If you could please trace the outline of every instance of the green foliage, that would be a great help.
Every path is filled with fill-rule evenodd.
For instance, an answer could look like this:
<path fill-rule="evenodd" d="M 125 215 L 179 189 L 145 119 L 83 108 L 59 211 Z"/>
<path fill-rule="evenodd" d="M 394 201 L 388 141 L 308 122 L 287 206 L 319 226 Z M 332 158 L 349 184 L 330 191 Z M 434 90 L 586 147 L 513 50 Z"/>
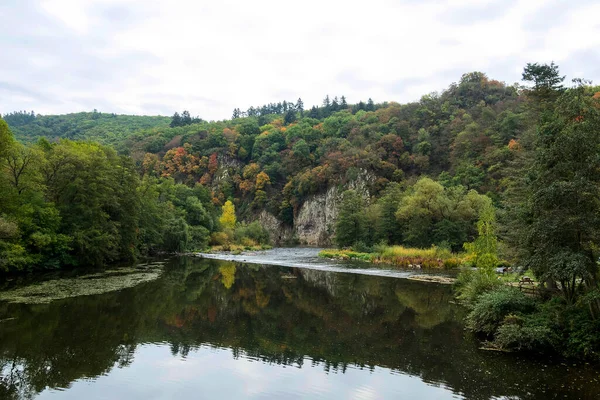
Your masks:
<path fill-rule="evenodd" d="M 339 208 L 336 226 L 336 243 L 340 246 L 350 246 L 363 239 L 365 231 L 365 219 L 362 212 L 364 207 L 364 200 L 360 194 L 353 190 L 349 190 L 343 193 L 343 198 Z"/>
<path fill-rule="evenodd" d="M 270 238 L 269 232 L 257 221 L 255 221 L 249 224 L 238 224 L 235 229 L 234 236 L 237 243 L 243 243 L 245 238 L 253 241 L 259 244 L 269 244 Z"/>
<path fill-rule="evenodd" d="M 465 243 L 464 246 L 468 256 L 475 266 L 482 272 L 491 276 L 494 275 L 494 269 L 498 264 L 498 241 L 495 232 L 495 210 L 489 198 L 485 198 L 480 213 L 479 219 L 477 223 L 478 236 L 473 243 Z"/>
<path fill-rule="evenodd" d="M 62 115 L 51 115 L 47 116 L 37 115 L 24 118 L 18 113 L 3 115 L 5 120 L 14 131 L 16 138 L 21 141 L 32 143 L 43 137 L 53 140 L 62 139 L 98 141 L 103 144 L 111 144 L 124 149 L 120 144 L 132 134 L 140 130 L 168 126 L 170 122 L 170 117 L 154 116 L 141 116 L 119 115 L 108 113 L 102 113 L 94 111 Z"/>
<path fill-rule="evenodd" d="M 561 94 L 553 105 L 552 117 L 541 122 L 539 135 L 536 140 L 535 155 L 529 170 L 530 181 L 528 185 L 525 227 L 525 242 L 522 247 L 527 251 L 524 261 L 543 280 L 560 282 L 564 297 L 572 304 L 578 296 L 578 280 L 593 280 L 597 275 L 598 246 L 600 242 L 600 184 L 598 149 L 600 145 L 600 111 L 597 100 L 586 93 L 585 86 L 580 82 L 576 87 L 568 89 Z"/>
<path fill-rule="evenodd" d="M 457 280 L 455 284 L 455 289 L 457 293 L 457 297 L 462 301 L 469 305 L 476 304 L 480 296 L 503 285 L 503 281 L 497 279 L 495 275 L 489 273 L 482 269 L 474 269 L 466 268 L 459 273 Z"/>
<path fill-rule="evenodd" d="M 494 334 L 506 317 L 512 314 L 522 314 L 532 312 L 535 308 L 535 302 L 526 296 L 516 288 L 503 286 L 480 296 L 467 317 L 467 327 L 475 332 L 484 333 L 488 335 Z"/>

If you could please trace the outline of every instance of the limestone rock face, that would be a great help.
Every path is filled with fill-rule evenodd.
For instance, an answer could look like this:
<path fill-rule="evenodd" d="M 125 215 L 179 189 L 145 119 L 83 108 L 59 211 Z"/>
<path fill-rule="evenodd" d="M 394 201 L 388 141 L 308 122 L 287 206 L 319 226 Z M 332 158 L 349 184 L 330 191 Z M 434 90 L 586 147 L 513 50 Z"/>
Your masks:
<path fill-rule="evenodd" d="M 307 199 L 301 207 L 295 220 L 295 232 L 300 244 L 315 246 L 327 246 L 331 244 L 334 232 L 338 206 L 341 199 L 341 191 L 336 187 L 331 187 L 324 193 L 314 195 Z"/>
<path fill-rule="evenodd" d="M 370 196 L 368 188 L 369 184 L 374 178 L 371 174 L 366 171 L 362 171 L 357 179 L 344 186 L 335 186 L 331 187 L 324 193 L 317 194 L 309 197 L 300 208 L 294 222 L 294 229 L 295 235 L 300 244 L 312 246 L 328 246 L 332 245 L 338 211 L 338 207 L 342 199 L 342 195 L 345 190 L 352 189 L 362 194 L 367 202 Z"/>
<path fill-rule="evenodd" d="M 360 193 L 368 203 L 370 196 L 368 187 L 375 177 L 366 171 L 361 171 L 358 178 L 348 184 L 329 187 L 324 193 L 319 193 L 308 197 L 300 207 L 294 220 L 293 228 L 284 224 L 268 211 L 263 210 L 249 221 L 258 221 L 263 227 L 269 231 L 271 241 L 273 245 L 278 246 L 293 244 L 324 247 L 332 245 L 335 232 L 335 226 L 338 213 L 338 207 L 342 200 L 342 195 L 345 190 L 352 189 Z"/>
<path fill-rule="evenodd" d="M 293 239 L 293 228 L 286 226 L 280 221 L 272 214 L 265 210 L 263 210 L 258 216 L 256 220 L 269 232 L 270 239 L 274 246 L 279 246 L 291 243 Z"/>

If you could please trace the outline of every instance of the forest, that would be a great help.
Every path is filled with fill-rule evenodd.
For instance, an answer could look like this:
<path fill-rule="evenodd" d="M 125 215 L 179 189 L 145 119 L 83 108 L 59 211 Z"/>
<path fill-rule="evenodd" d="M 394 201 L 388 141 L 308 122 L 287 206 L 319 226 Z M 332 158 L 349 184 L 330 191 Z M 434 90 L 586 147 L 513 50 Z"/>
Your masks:
<path fill-rule="evenodd" d="M 361 101 L 350 105 L 345 96 L 325 97 L 322 104 L 306 110 L 301 99 L 234 110 L 230 120 L 208 122 L 185 111 L 168 117 L 124 116 L 96 112 L 47 117 L 24 111 L 4 115 L 0 125 L 0 271 L 13 272 L 130 261 L 147 254 L 201 250 L 210 245 L 225 249 L 266 247 L 277 238 L 256 220 L 261 212 L 270 214 L 284 227 L 294 228 L 303 206 L 313 197 L 338 187 L 342 193 L 330 237 L 335 244 L 368 252 L 378 247 L 396 245 L 425 249 L 432 246 L 454 253 L 466 253 L 467 270 L 459 276 L 458 295 L 472 310 L 468 326 L 489 339 L 492 346 L 509 350 L 557 351 L 567 355 L 597 357 L 600 350 L 600 292 L 598 288 L 598 246 L 600 242 L 600 87 L 578 78 L 568 85 L 556 65 L 531 63 L 523 69 L 523 84 L 508 85 L 478 72 L 467 73 L 440 93 L 431 93 L 412 103 Z M 528 271 L 547 290 L 544 301 L 533 301 L 499 283 L 495 269 L 501 264 Z M 298 243 L 298 237 L 291 237 L 287 244 Z"/>

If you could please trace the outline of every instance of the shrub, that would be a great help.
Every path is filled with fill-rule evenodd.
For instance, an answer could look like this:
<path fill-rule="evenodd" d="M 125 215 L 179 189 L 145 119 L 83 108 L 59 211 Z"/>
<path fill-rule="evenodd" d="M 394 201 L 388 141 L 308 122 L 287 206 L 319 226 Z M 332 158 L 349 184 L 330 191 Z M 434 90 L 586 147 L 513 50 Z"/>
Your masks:
<path fill-rule="evenodd" d="M 501 349 L 512 350 L 524 350 L 541 352 L 555 349 L 559 341 L 559 337 L 549 325 L 531 316 L 527 316 L 523 319 L 519 318 L 511 318 L 514 320 L 509 323 L 503 323 L 498 329 L 493 343 Z"/>
<path fill-rule="evenodd" d="M 215 232 L 211 234 L 210 239 L 210 245 L 224 245 L 228 244 L 229 240 L 229 239 L 228 235 L 224 232 Z"/>
<path fill-rule="evenodd" d="M 462 262 L 463 261 L 459 258 L 455 257 L 450 257 L 452 258 L 448 258 L 443 261 L 444 268 L 451 269 L 459 268 Z"/>
<path fill-rule="evenodd" d="M 202 226 L 190 226 L 189 228 L 191 239 L 187 247 L 193 250 L 201 250 L 206 248 L 208 244 L 209 240 L 209 230 Z"/>
<path fill-rule="evenodd" d="M 567 338 L 564 351 L 567 356 L 579 357 L 583 356 L 587 358 L 600 359 L 600 326 L 600 320 L 591 318 L 588 310 L 584 307 L 579 306 L 570 309 L 563 313 L 564 323 L 568 329 L 565 335 Z"/>
<path fill-rule="evenodd" d="M 532 299 L 527 297 L 517 289 L 510 287 L 502 286 L 501 288 L 482 294 L 474 305 L 472 310 L 467 317 L 467 327 L 476 332 L 484 333 L 490 335 L 494 334 L 507 316 L 511 314 L 531 313 L 535 308 L 536 304 Z M 511 332 L 515 332 L 513 327 L 505 329 L 513 329 Z"/>
<path fill-rule="evenodd" d="M 536 311 L 530 314 L 511 314 L 504 318 L 496 333 L 494 343 L 498 348 L 509 350 L 522 350 L 543 352 L 551 350 L 555 351 L 559 351 L 563 345 L 560 337 L 561 328 L 559 323 L 560 317 L 564 309 L 564 305 L 558 299 L 554 299 L 539 306 Z"/>
<path fill-rule="evenodd" d="M 461 271 L 455 284 L 455 289 L 458 294 L 458 298 L 468 304 L 474 304 L 482 294 L 493 290 L 503 285 L 503 282 L 497 279 L 495 275 L 485 272 L 487 271 L 470 269 L 465 269 Z"/>
<path fill-rule="evenodd" d="M 239 224 L 236 228 L 234 234 L 235 241 L 243 244 L 243 239 L 248 239 L 252 241 L 256 244 L 268 244 L 270 237 L 269 233 L 257 220 L 249 224 Z"/>

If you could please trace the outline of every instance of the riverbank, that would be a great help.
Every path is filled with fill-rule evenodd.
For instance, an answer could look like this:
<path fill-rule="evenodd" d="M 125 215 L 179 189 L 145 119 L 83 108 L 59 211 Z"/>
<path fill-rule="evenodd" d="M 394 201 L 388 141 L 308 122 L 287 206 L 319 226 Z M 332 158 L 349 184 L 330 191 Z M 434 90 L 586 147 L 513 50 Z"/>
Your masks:
<path fill-rule="evenodd" d="M 373 252 L 359 252 L 349 249 L 324 249 L 319 253 L 319 257 L 331 259 L 346 260 L 358 260 L 378 264 L 388 264 L 399 267 L 413 269 L 450 269 L 459 267 L 463 261 L 462 257 L 452 253 L 448 250 L 434 247 L 428 249 L 406 248 L 402 246 L 386 246 Z"/>

